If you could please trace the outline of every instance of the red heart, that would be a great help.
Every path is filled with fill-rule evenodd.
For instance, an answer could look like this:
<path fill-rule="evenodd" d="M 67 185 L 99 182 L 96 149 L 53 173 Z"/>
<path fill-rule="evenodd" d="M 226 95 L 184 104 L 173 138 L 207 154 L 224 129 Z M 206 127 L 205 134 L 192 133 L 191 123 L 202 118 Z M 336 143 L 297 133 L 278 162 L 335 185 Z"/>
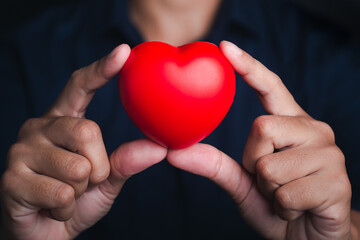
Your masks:
<path fill-rule="evenodd" d="M 184 148 L 200 141 L 212 132 L 224 118 L 232 104 L 235 92 L 235 75 L 232 67 L 216 45 L 205 42 L 195 42 L 177 48 L 161 42 L 145 42 L 133 48 L 129 57 L 119 75 L 119 92 L 124 107 L 129 116 L 138 128 L 149 138 L 163 146 L 174 149 Z"/>

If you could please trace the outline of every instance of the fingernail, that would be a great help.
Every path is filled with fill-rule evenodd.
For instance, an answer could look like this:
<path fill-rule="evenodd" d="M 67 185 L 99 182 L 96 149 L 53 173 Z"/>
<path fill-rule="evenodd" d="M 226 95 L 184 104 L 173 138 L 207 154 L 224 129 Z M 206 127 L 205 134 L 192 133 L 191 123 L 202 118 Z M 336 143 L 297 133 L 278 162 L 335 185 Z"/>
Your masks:
<path fill-rule="evenodd" d="M 119 45 L 121 46 L 118 46 L 111 51 L 108 55 L 109 58 L 111 58 L 115 56 L 119 51 L 119 50 L 123 44 Z"/>
<path fill-rule="evenodd" d="M 225 40 L 223 41 L 225 45 L 225 46 L 228 50 L 229 51 L 233 53 L 234 55 L 238 55 L 238 56 L 242 55 L 243 51 L 241 49 L 231 42 Z"/>

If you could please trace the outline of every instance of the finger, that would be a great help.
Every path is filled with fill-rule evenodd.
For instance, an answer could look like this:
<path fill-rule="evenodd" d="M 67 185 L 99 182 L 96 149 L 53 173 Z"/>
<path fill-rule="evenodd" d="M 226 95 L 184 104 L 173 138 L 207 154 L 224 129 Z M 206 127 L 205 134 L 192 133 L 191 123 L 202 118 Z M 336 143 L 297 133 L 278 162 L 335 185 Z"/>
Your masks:
<path fill-rule="evenodd" d="M 255 59 L 232 43 L 227 41 L 221 41 L 220 48 L 224 54 L 233 66 L 236 71 L 241 75 L 245 82 L 255 90 L 263 107 L 269 114 L 278 115 L 301 116 L 308 116 L 300 106 L 296 102 L 291 94 L 282 82 L 280 78 Z"/>
<path fill-rule="evenodd" d="M 5 181 L 5 201 L 9 201 L 14 200 L 16 207 L 13 203 L 7 206 L 13 206 L 13 211 L 17 212 L 11 215 L 14 217 L 22 217 L 28 214 L 28 210 L 21 210 L 21 208 L 28 209 L 31 211 L 38 211 L 41 209 L 46 209 L 50 211 L 52 218 L 61 221 L 69 220 L 74 212 L 75 208 L 75 201 L 74 190 L 71 186 L 50 177 L 34 173 L 29 171 L 21 172 L 21 176 L 8 171 L 3 181 Z"/>
<path fill-rule="evenodd" d="M 339 204 L 342 201 L 350 201 L 351 197 L 351 186 L 345 174 L 336 174 L 333 176 L 328 176 L 320 173 L 318 174 L 314 174 L 291 182 L 279 188 L 275 193 L 274 204 L 278 215 L 282 218 L 290 221 L 295 219 L 293 218 L 300 216 L 302 211 L 311 211 L 315 216 L 320 214 L 323 218 L 327 218 L 335 220 L 334 218 L 341 218 L 342 211 L 340 212 L 335 212 L 330 208 L 337 205 L 344 205 L 343 203 Z M 342 217 L 344 217 L 348 214 L 345 213 Z"/>
<path fill-rule="evenodd" d="M 122 144 L 120 147 L 119 147 L 111 154 L 110 158 L 111 172 L 109 178 L 103 183 L 99 186 L 103 195 L 104 194 L 108 199 L 114 200 L 120 191 L 123 185 L 127 179 L 133 175 L 142 171 L 161 161 L 166 157 L 167 149 L 147 139 L 142 139 Z"/>
<path fill-rule="evenodd" d="M 270 206 L 268 201 L 262 196 L 253 180 L 252 176 L 243 169 L 241 167 L 237 162 L 222 152 L 209 145 L 199 143 L 188 148 L 177 150 L 169 150 L 167 157 L 168 162 L 174 166 L 191 173 L 206 177 L 213 181 L 222 188 L 233 198 L 238 207 L 241 214 L 246 221 L 261 234 L 264 236 L 274 236 L 278 229 L 274 230 L 272 226 L 285 226 L 282 220 L 273 214 L 272 206 Z M 263 221 L 259 224 L 259 218 Z M 275 231 L 273 232 L 268 230 L 270 229 Z"/>
<path fill-rule="evenodd" d="M 58 98 L 48 113 L 48 115 L 57 116 L 64 116 L 83 117 L 87 107 L 93 96 L 96 90 L 104 85 L 121 70 L 130 53 L 129 45 L 123 44 L 115 48 L 110 54 L 88 66 L 75 71 L 66 85 Z"/>
<path fill-rule="evenodd" d="M 318 132 L 314 130 L 313 124 L 306 118 L 301 117 L 279 116 L 271 116 L 260 116 L 254 121 L 243 152 L 243 164 L 245 169 L 251 173 L 255 173 L 255 167 L 258 159 L 266 155 L 274 153 L 275 150 L 280 150 L 284 148 L 295 147 L 301 146 L 311 140 L 318 138 L 317 136 Z"/>
<path fill-rule="evenodd" d="M 340 163 L 339 158 L 343 158 L 341 151 L 335 146 L 330 147 L 316 148 L 296 148 L 263 156 L 256 162 L 256 169 L 258 186 L 262 193 L 269 199 L 273 199 L 276 189 L 290 182 L 315 173 L 324 170 L 324 167 L 334 166 L 334 168 L 339 168 L 344 163 Z"/>
<path fill-rule="evenodd" d="M 105 180 L 109 176 L 110 168 L 108 157 L 99 126 L 94 122 L 90 120 L 71 117 L 60 117 L 51 122 L 45 129 L 44 132 L 44 136 L 57 146 L 60 146 L 84 157 L 91 163 L 91 171 L 89 180 L 91 184 L 97 184 Z M 79 175 L 85 174 L 87 167 L 83 170 L 79 170 Z"/>
<path fill-rule="evenodd" d="M 281 206 L 280 205 L 278 201 L 275 201 L 274 204 L 274 210 L 278 216 L 282 219 L 286 221 L 293 221 L 299 218 L 304 215 L 305 211 L 293 210 L 289 209 L 285 209 Z"/>
<path fill-rule="evenodd" d="M 24 159 L 25 163 L 29 168 L 35 172 L 58 180 L 72 186 L 75 192 L 75 197 L 77 198 L 84 193 L 87 188 L 91 169 L 91 165 L 89 161 L 84 157 L 80 155 L 70 152 L 60 148 L 54 147 L 47 147 L 39 149 L 40 150 L 36 152 L 37 156 L 31 156 L 31 161 L 28 159 Z"/>
<path fill-rule="evenodd" d="M 222 152 L 212 146 L 203 144 L 196 144 L 188 148 L 179 150 L 169 150 L 167 157 L 168 162 L 174 166 L 183 170 L 208 178 L 213 181 L 226 191 L 228 192 L 235 202 L 240 203 L 245 199 L 251 188 L 251 177 L 244 171 L 238 163 Z"/>

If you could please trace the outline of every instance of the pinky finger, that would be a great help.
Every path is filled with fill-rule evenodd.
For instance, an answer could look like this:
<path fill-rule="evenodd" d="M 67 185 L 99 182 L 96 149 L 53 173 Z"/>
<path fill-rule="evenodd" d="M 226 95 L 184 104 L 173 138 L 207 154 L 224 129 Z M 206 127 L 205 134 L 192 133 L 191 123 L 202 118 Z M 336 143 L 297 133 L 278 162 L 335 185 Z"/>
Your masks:
<path fill-rule="evenodd" d="M 274 208 L 279 217 L 285 220 L 291 221 L 296 219 L 303 215 L 305 211 L 310 211 L 315 216 L 335 222 L 342 222 L 347 215 L 348 215 L 344 209 L 336 209 L 335 206 L 348 205 L 343 203 L 343 200 L 350 199 L 351 190 L 349 190 L 349 184 L 345 181 L 340 181 L 340 179 L 330 180 L 336 178 L 330 178 L 320 174 L 314 174 L 291 182 L 282 186 L 275 191 L 274 198 Z"/>
<path fill-rule="evenodd" d="M 67 184 L 50 177 L 31 172 L 23 174 L 21 180 L 16 180 L 17 176 L 8 174 L 6 181 L 16 183 L 12 185 L 12 189 L 8 189 L 7 198 L 11 197 L 18 206 L 13 206 L 13 208 L 9 209 L 11 218 L 30 217 L 34 215 L 30 213 L 41 211 L 42 213 L 47 212 L 42 209 L 47 209 L 49 214 L 44 214 L 49 217 L 59 221 L 65 221 L 71 218 L 75 209 L 75 191 L 71 186 Z"/>

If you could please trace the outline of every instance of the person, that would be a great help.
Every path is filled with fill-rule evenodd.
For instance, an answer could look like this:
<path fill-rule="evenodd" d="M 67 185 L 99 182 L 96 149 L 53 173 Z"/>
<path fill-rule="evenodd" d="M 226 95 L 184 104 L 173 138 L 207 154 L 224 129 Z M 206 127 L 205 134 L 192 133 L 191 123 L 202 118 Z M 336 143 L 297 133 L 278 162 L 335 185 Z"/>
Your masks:
<path fill-rule="evenodd" d="M 359 203 L 359 164 L 357 160 L 357 137 L 359 133 L 359 47 L 350 43 L 342 30 L 310 15 L 288 2 L 272 1 L 189 0 L 119 1 L 84 1 L 54 8 L 15 30 L 2 36 L 1 72 L 3 83 L 1 106 L 5 114 L 2 118 L 2 157 L 7 151 L 7 164 L 1 180 L 2 218 L 1 233 L 2 239 L 154 239 L 358 239 L 360 226 Z M 217 129 L 201 143 L 179 150 L 167 149 L 145 138 L 131 122 L 121 106 L 115 79 L 128 57 L 132 47 L 144 41 L 163 41 L 177 46 L 199 40 L 220 43 L 220 49 L 237 73 L 237 87 L 234 102 L 227 116 Z M 100 59 L 111 48 L 111 53 Z M 22 123 L 16 142 L 15 137 Z"/>

